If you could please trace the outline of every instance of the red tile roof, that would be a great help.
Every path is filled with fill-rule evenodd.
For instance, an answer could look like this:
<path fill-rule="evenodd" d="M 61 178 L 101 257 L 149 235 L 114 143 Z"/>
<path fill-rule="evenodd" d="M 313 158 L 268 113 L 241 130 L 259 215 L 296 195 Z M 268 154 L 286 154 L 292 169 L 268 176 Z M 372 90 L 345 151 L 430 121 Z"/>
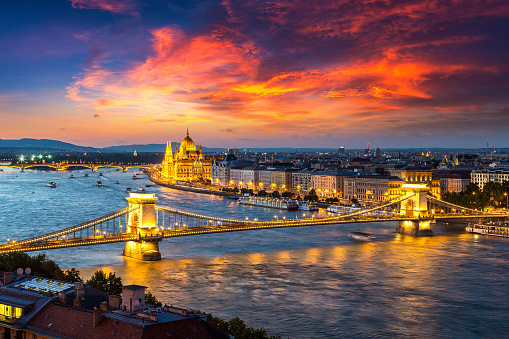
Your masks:
<path fill-rule="evenodd" d="M 126 321 L 119 320 L 119 317 L 112 318 L 106 313 L 97 325 L 93 327 L 93 313 L 82 309 L 69 308 L 51 304 L 43 310 L 27 324 L 26 330 L 41 333 L 45 333 L 50 336 L 87 339 L 96 338 L 106 338 L 111 339 L 120 338 L 124 339 L 137 338 L 145 339 L 160 338 L 187 338 L 191 339 L 214 338 L 228 338 L 229 336 L 208 324 L 193 317 L 175 321 L 154 323 L 149 321 L 145 321 L 144 325 L 129 322 L 129 317 L 126 317 Z"/>

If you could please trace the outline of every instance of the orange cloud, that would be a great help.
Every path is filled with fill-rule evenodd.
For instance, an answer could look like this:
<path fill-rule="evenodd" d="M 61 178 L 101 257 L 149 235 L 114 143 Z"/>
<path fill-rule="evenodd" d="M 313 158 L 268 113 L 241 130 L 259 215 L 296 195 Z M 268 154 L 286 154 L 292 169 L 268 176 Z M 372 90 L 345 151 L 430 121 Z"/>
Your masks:
<path fill-rule="evenodd" d="M 346 2 L 325 2 L 323 6 L 277 1 L 269 8 L 256 7 L 248 10 L 260 14 L 257 18 L 269 24 L 268 32 L 275 32 L 281 26 L 294 28 L 295 39 L 278 40 L 284 47 L 277 51 L 286 54 L 280 60 L 274 48 L 236 27 L 250 20 L 243 11 L 244 7 L 223 1 L 228 17 L 227 24 L 216 25 L 210 32 L 192 35 L 177 27 L 163 27 L 152 31 L 151 52 L 142 62 L 127 64 L 123 70 L 109 71 L 105 65 L 97 64 L 87 69 L 67 89 L 67 96 L 84 107 L 107 113 L 112 117 L 133 117 L 149 123 L 187 124 L 191 121 L 209 122 L 211 126 L 220 126 L 226 121 L 231 122 L 239 134 L 254 128 L 263 133 L 311 133 L 334 132 L 340 126 L 352 132 L 378 130 L 384 126 L 393 127 L 395 119 L 424 119 L 435 111 L 455 111 L 471 107 L 471 103 L 459 104 L 455 102 L 438 104 L 433 101 L 439 96 L 438 83 L 475 73 L 496 75 L 502 71 L 495 65 L 485 66 L 462 60 L 438 60 L 431 53 L 420 50 L 457 47 L 485 40 L 487 36 L 480 34 L 431 35 L 414 40 L 408 38 L 426 29 L 432 30 L 438 22 L 445 24 L 460 6 L 454 2 L 444 7 L 437 1 L 433 1 L 384 6 L 372 1 Z M 509 14 L 506 8 L 496 13 L 491 9 L 465 5 L 460 15 L 466 18 L 491 15 L 500 16 Z M 331 54 L 321 62 L 322 55 L 308 54 L 318 41 L 328 41 L 320 49 Z M 345 56 L 336 48 L 335 43 L 345 45 Z M 303 54 L 312 61 L 298 59 Z M 367 10 L 359 11 L 362 4 Z M 379 27 L 386 22 L 388 27 Z"/>

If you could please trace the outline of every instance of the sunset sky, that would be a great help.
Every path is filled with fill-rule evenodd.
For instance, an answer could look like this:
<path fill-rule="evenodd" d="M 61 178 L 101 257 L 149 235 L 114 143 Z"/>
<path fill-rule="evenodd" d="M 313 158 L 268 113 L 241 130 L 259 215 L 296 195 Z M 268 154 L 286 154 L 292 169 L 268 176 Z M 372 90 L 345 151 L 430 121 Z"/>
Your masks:
<path fill-rule="evenodd" d="M 163 143 L 167 140 L 181 142 L 187 126 L 194 141 L 208 147 L 331 147 L 364 148 L 369 141 L 371 147 L 485 147 L 487 139 L 495 147 L 509 147 L 509 0 L 394 1 L 358 0 L 204 0 L 38 0 L 34 1 L 2 1 L 0 23 L 0 139 L 45 138 L 98 147 L 137 143 Z"/>

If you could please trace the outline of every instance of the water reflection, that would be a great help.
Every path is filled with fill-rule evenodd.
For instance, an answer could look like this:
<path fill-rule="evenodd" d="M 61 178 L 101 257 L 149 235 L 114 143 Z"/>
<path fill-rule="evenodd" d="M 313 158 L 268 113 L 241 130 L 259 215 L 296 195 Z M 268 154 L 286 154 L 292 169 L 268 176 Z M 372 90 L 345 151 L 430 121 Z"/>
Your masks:
<path fill-rule="evenodd" d="M 238 316 L 252 326 L 269 328 L 285 337 L 297 338 L 408 337 L 446 338 L 451 337 L 505 337 L 508 330 L 509 307 L 507 302 L 509 295 L 509 253 L 507 240 L 482 237 L 452 231 L 437 224 L 434 237 L 416 238 L 394 234 L 395 223 L 334 225 L 220 234 L 165 240 L 161 243 L 162 262 L 142 262 L 121 256 L 123 245 L 117 244 L 49 251 L 48 255 L 66 268 L 77 267 L 87 280 L 95 270 L 102 268 L 122 276 L 124 284 L 138 284 L 146 286 L 161 300 L 174 305 L 201 309 L 227 319 Z M 105 189 L 95 187 L 96 178 L 84 177 L 84 172 L 74 172 L 76 179 L 68 179 L 69 173 L 0 173 L 1 198 L 4 208 L 0 215 L 0 238 L 29 236 L 51 231 L 102 215 L 125 206 L 125 187 L 132 184 L 132 173 L 104 172 Z M 152 186 L 162 204 L 188 211 L 200 211 L 204 214 L 240 218 L 260 216 L 270 219 L 275 215 L 294 217 L 296 213 L 242 206 L 223 198 L 176 191 Z M 350 231 L 370 229 L 378 240 L 369 244 L 351 243 L 347 236 Z M 59 187 L 52 190 L 43 186 L 47 181 L 56 181 Z M 146 179 L 136 180 L 136 185 L 152 184 Z"/>

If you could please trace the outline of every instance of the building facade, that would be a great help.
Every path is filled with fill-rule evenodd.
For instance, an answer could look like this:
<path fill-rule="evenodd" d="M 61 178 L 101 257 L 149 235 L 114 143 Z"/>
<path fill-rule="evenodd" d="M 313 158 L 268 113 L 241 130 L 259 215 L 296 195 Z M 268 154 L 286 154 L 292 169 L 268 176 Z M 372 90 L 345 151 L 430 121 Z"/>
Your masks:
<path fill-rule="evenodd" d="M 166 150 L 162 164 L 161 175 L 161 179 L 168 182 L 183 181 L 192 182 L 190 181 L 211 180 L 211 161 L 204 159 L 201 149 L 201 147 L 197 147 L 189 135 L 188 129 L 186 136 L 182 141 L 180 145 L 176 148 L 175 152 L 172 151 L 171 142 L 167 142 Z"/>
<path fill-rule="evenodd" d="M 509 168 L 491 168 L 487 169 L 475 170 L 471 172 L 471 182 L 476 184 L 482 190 L 485 184 L 489 182 L 500 183 L 507 181 L 509 181 Z"/>

